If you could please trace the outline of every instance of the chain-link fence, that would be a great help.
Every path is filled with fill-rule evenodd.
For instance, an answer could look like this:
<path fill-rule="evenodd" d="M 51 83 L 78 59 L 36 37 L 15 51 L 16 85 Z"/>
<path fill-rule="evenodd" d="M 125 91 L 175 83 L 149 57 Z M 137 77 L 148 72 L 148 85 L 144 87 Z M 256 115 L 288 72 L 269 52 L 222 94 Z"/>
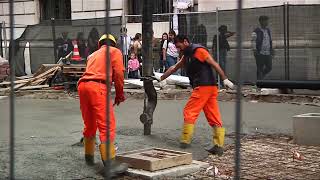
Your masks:
<path fill-rule="evenodd" d="M 42 64 L 55 64 L 62 57 L 67 55 L 74 50 L 74 44 L 77 43 L 80 55 L 83 61 L 87 58 L 87 56 L 96 50 L 99 38 L 105 31 L 105 23 L 103 18 L 99 19 L 75 20 L 56 20 L 42 21 L 40 24 L 27 26 L 20 38 L 16 39 L 14 57 L 16 61 L 16 75 L 21 76 L 26 75 L 28 67 L 30 62 L 30 69 L 31 73 L 35 73 Z M 121 18 L 119 17 L 110 18 L 111 33 L 118 37 L 120 36 Z M 30 59 L 28 63 L 26 59 Z"/>
<path fill-rule="evenodd" d="M 272 65 L 270 65 L 270 72 L 266 72 L 264 79 L 273 80 L 320 80 L 320 57 L 319 53 L 320 43 L 320 24 L 316 22 L 320 12 L 320 5 L 283 5 L 281 6 L 259 8 L 243 9 L 243 22 L 242 26 L 243 32 L 242 36 L 243 38 L 243 58 L 242 69 L 244 82 L 253 83 L 257 80 L 257 61 L 260 61 L 254 56 L 253 49 L 254 42 L 252 34 L 256 28 L 260 28 L 259 19 L 260 15 L 269 17 L 269 26 L 274 54 L 272 57 Z M 178 14 L 179 26 L 179 34 L 187 35 L 192 42 L 201 44 L 206 47 L 214 55 L 213 49 L 214 43 L 214 36 L 219 33 L 218 29 L 223 25 L 227 26 L 227 30 L 236 34 L 227 39 L 230 46 L 230 50 L 226 52 L 222 49 L 219 56 L 226 59 L 226 70 L 227 74 L 231 79 L 235 79 L 235 68 L 238 61 L 235 53 L 236 47 L 236 38 L 237 34 L 236 29 L 236 10 L 218 10 L 214 12 L 184 13 Z M 156 38 L 160 38 L 162 33 L 168 32 L 172 24 L 168 23 L 159 22 L 159 18 L 169 20 L 173 18 L 173 14 L 160 14 L 154 16 L 154 29 Z M 129 32 L 133 35 L 132 31 L 141 32 L 141 28 L 134 24 L 141 22 L 141 16 L 133 16 L 131 15 L 126 17 L 126 24 L 122 25 L 127 27 Z M 159 69 L 159 55 L 161 52 L 161 48 L 158 43 L 154 49 L 154 62 L 155 70 Z M 223 59 L 218 61 L 224 61 Z"/>
<path fill-rule="evenodd" d="M 320 5 L 284 5 L 272 7 L 243 9 L 243 60 L 242 67 L 244 82 L 253 83 L 257 80 L 257 61 L 260 61 L 254 56 L 253 49 L 252 33 L 255 29 L 260 27 L 259 22 L 259 16 L 265 16 L 269 17 L 269 26 L 274 54 L 270 68 L 270 72 L 265 72 L 265 79 L 276 80 L 316 80 L 320 79 L 320 56 L 319 52 L 320 44 L 320 24 L 316 22 L 320 14 Z M 67 54 L 59 51 L 64 42 L 63 34 L 66 34 L 66 39 L 71 46 L 73 40 L 77 40 L 81 56 L 85 59 L 96 45 L 97 38 L 104 32 L 104 19 L 89 19 L 87 20 L 65 20 L 43 21 L 40 24 L 28 26 L 20 38 L 16 39 L 15 55 L 17 60 L 16 73 L 19 76 L 26 74 L 25 60 L 26 54 L 30 53 L 30 59 L 31 73 L 35 72 L 41 64 L 56 63 L 61 56 Z M 201 44 L 209 49 L 212 54 L 221 62 L 225 61 L 225 67 L 227 75 L 232 79 L 235 79 L 235 69 L 237 62 L 237 58 L 235 54 L 237 33 L 236 30 L 236 10 L 218 10 L 214 12 L 184 13 L 178 14 L 179 28 L 179 34 L 186 34 L 192 42 Z M 159 63 L 161 48 L 159 45 L 161 34 L 168 31 L 172 25 L 172 19 L 175 14 L 159 14 L 153 16 L 155 37 L 153 58 L 155 71 L 159 69 Z M 120 38 L 120 26 L 127 27 L 129 36 L 133 38 L 135 33 L 141 33 L 141 24 L 142 19 L 140 15 L 130 15 L 125 17 L 125 21 L 122 21 L 121 17 L 114 17 L 110 18 L 111 28 L 111 33 Z M 220 47 L 219 58 L 213 53 L 214 42 L 214 36 L 219 33 L 218 29 L 224 24 L 230 32 L 234 32 L 236 34 L 227 39 L 231 49 L 227 51 Z M 66 52 L 74 50 L 72 46 L 68 51 L 68 47 Z M 51 36 L 53 31 L 55 31 L 55 37 Z M 29 42 L 28 46 L 25 45 Z"/>

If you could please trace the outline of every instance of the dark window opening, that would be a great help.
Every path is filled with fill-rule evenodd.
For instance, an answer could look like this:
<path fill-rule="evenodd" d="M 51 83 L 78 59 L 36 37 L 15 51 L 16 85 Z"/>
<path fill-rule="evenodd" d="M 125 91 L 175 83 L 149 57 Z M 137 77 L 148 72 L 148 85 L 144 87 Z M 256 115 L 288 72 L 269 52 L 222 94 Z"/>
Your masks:
<path fill-rule="evenodd" d="M 172 0 L 153 0 L 154 5 L 153 3 L 154 8 L 153 13 L 154 14 L 170 13 L 170 3 L 172 3 Z M 131 15 L 141 15 L 142 13 L 142 6 L 143 0 L 128 0 L 128 14 Z M 169 21 L 169 16 L 154 16 L 153 22 Z M 128 20 L 129 23 L 137 23 L 141 22 L 142 18 L 137 16 L 138 17 L 129 17 Z"/>
<path fill-rule="evenodd" d="M 51 18 L 60 19 L 71 19 L 71 0 L 40 0 L 40 14 L 41 20 L 50 20 Z"/>

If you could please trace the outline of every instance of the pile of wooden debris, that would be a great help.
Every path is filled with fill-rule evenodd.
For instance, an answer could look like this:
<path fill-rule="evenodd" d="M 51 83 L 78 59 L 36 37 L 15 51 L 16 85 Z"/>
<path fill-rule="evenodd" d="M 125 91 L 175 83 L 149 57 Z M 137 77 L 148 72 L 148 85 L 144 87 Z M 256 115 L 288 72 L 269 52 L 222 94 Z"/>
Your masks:
<path fill-rule="evenodd" d="M 16 91 L 21 90 L 25 90 L 42 89 L 49 88 L 49 82 L 54 76 L 61 68 L 61 65 L 55 64 L 43 64 L 33 76 L 28 76 L 16 77 L 16 79 L 14 82 L 14 90 Z M 5 81 L 5 82 L 0 83 L 0 92 L 9 92 L 11 83 L 9 81 Z"/>

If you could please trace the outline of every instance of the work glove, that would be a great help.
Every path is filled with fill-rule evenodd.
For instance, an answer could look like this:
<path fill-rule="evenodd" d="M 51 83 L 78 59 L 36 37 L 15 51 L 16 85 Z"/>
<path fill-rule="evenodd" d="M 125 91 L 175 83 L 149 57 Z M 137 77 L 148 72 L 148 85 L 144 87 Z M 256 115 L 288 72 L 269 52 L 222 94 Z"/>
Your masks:
<path fill-rule="evenodd" d="M 229 79 L 225 79 L 224 81 L 223 79 L 223 83 L 225 87 L 232 89 L 234 89 L 234 85 Z"/>
<path fill-rule="evenodd" d="M 114 104 L 112 105 L 117 105 L 117 107 L 120 103 L 125 101 L 125 97 L 123 95 L 121 96 L 117 96 L 115 97 Z"/>

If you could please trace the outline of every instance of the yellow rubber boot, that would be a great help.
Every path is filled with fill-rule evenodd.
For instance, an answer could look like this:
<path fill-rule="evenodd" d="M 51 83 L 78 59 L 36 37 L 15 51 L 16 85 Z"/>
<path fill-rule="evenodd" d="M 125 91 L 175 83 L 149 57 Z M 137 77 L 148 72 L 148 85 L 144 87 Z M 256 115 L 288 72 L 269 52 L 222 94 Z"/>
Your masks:
<path fill-rule="evenodd" d="M 83 140 L 85 152 L 85 160 L 88 166 L 89 165 L 94 165 L 94 160 L 95 144 L 95 137 L 87 138 L 85 137 Z"/>
<path fill-rule="evenodd" d="M 213 130 L 213 142 L 214 146 L 210 149 L 207 151 L 210 152 L 212 154 L 220 156 L 224 155 L 223 154 L 223 150 L 225 135 L 225 128 L 221 127 L 214 127 Z"/>
<path fill-rule="evenodd" d="M 121 174 L 127 171 L 128 167 L 128 164 L 124 163 L 120 163 L 115 161 L 116 152 L 114 143 L 110 143 L 109 153 L 110 163 L 110 171 L 109 169 L 110 175 L 111 177 L 118 176 L 116 175 Z M 107 144 L 103 143 L 104 144 L 100 144 L 99 149 L 100 147 L 101 158 L 103 162 L 104 166 L 106 166 L 107 160 Z M 102 174 L 104 176 L 105 176 L 105 172 L 103 169 Z"/>
<path fill-rule="evenodd" d="M 99 147 L 102 161 L 106 161 L 107 159 L 107 144 L 105 143 L 101 143 Z M 110 153 L 109 155 L 110 159 L 114 159 L 116 155 L 116 152 L 114 143 L 110 143 L 109 153 Z"/>
<path fill-rule="evenodd" d="M 190 124 L 184 123 L 183 130 L 181 137 L 180 143 L 180 147 L 184 149 L 189 147 L 193 136 L 194 130 L 194 124 Z"/>

